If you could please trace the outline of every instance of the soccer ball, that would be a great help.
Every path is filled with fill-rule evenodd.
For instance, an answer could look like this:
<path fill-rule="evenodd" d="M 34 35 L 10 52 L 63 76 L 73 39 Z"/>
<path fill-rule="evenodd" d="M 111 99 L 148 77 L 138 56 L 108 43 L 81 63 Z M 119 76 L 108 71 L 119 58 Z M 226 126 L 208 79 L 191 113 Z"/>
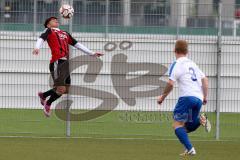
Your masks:
<path fill-rule="evenodd" d="M 63 4 L 60 8 L 59 11 L 62 17 L 68 19 L 69 19 L 73 16 L 74 12 L 74 10 L 72 6 L 67 4 Z"/>

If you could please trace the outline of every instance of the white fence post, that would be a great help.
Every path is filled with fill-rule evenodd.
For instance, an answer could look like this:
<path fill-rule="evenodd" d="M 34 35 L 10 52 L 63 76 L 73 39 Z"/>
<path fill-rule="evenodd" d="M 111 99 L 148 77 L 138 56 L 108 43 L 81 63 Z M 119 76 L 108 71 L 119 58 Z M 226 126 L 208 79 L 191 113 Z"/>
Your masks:
<path fill-rule="evenodd" d="M 216 139 L 219 140 L 220 136 L 220 110 L 221 92 L 221 52 L 222 38 L 221 40 L 222 32 L 222 2 L 220 2 L 218 8 L 218 32 L 217 49 L 217 81 L 216 102 Z"/>

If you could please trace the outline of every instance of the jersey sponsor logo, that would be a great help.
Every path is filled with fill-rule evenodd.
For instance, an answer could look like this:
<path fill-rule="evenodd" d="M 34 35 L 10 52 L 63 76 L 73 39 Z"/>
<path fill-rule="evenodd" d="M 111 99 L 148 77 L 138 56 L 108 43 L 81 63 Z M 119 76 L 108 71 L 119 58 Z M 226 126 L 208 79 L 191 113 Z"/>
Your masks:
<path fill-rule="evenodd" d="M 60 39 L 67 39 L 67 36 L 64 34 L 58 33 Z"/>
<path fill-rule="evenodd" d="M 172 72 L 175 65 L 176 65 L 176 61 L 171 65 L 169 73 L 169 77 L 171 77 Z"/>

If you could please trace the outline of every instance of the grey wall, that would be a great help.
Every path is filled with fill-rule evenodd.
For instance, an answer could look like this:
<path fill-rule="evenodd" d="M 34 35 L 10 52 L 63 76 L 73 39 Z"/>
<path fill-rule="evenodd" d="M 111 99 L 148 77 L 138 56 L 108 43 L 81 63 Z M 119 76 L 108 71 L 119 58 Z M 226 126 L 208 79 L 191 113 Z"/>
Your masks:
<path fill-rule="evenodd" d="M 131 89 L 133 91 L 144 91 L 156 89 L 158 86 L 147 85 L 152 82 L 155 78 L 166 81 L 167 77 L 161 75 L 161 65 L 168 67 L 174 59 L 173 49 L 175 41 L 175 36 L 149 35 L 136 35 L 110 34 L 108 38 L 104 38 L 99 34 L 74 34 L 73 36 L 78 40 L 93 50 L 98 51 L 102 51 L 106 54 L 99 60 L 92 58 L 80 58 L 76 64 L 84 62 L 80 60 L 89 61 L 93 68 L 90 72 L 89 77 L 84 78 L 87 68 L 86 64 L 78 68 L 72 73 L 72 84 L 78 86 L 89 88 L 109 93 L 118 99 L 118 104 L 116 109 L 121 110 L 172 110 L 176 102 L 178 91 L 176 87 L 161 107 L 157 106 L 155 94 L 149 97 L 137 97 L 135 104 L 129 101 L 136 98 L 128 96 L 128 92 L 124 90 L 121 96 L 116 90 L 116 86 L 126 88 L 131 85 L 130 80 L 123 84 L 116 80 L 123 78 L 124 69 L 134 70 L 126 75 L 128 79 L 136 78 L 149 72 L 141 70 L 135 72 L 133 67 L 140 67 L 136 66 L 130 67 L 130 63 L 146 64 L 151 67 L 153 63 L 157 64 L 153 68 L 153 72 L 142 81 L 147 84 L 145 85 L 136 86 Z M 37 96 L 37 92 L 49 89 L 49 73 L 48 68 L 50 53 L 46 43 L 44 45 L 39 56 L 33 56 L 31 52 L 36 40 L 30 33 L 16 33 L 18 32 L 9 33 L 3 33 L 0 38 L 0 108 L 31 108 L 36 109 L 41 107 Z M 221 111 L 226 112 L 240 112 L 240 107 L 238 106 L 240 99 L 240 56 L 239 54 L 240 48 L 237 40 L 230 37 L 223 37 L 222 56 Z M 216 37 L 192 36 L 179 38 L 188 38 L 190 52 L 189 57 L 195 61 L 206 74 L 209 78 L 210 87 L 209 94 L 209 104 L 202 110 L 209 111 L 214 111 L 216 107 L 216 49 Z M 102 101 L 102 100 L 80 95 L 69 95 L 74 102 L 71 108 L 82 109 L 92 109 L 97 107 Z M 104 45 L 108 42 L 116 42 L 118 45 L 122 40 L 127 40 L 133 42 L 132 48 L 126 50 L 122 50 L 117 47 L 116 51 L 108 52 L 104 51 Z M 72 58 L 85 55 L 74 48 Z M 98 76 L 94 80 L 94 76 L 98 69 L 98 62 L 102 63 L 102 68 Z M 126 64 L 124 60 L 114 61 L 116 56 L 128 59 Z M 88 94 L 96 94 L 87 89 Z M 105 94 L 100 92 L 98 96 Z M 141 81 L 136 79 L 136 83 Z M 112 71 L 115 66 L 115 72 Z"/>

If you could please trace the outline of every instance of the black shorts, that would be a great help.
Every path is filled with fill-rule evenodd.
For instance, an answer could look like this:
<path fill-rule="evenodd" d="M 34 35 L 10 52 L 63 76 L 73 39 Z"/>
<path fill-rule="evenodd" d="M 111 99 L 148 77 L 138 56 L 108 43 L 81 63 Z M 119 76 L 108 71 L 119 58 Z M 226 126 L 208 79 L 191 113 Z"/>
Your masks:
<path fill-rule="evenodd" d="M 69 86 L 71 83 L 71 79 L 69 69 L 69 62 L 68 60 L 64 60 L 60 59 L 52 63 L 50 63 L 49 67 L 54 84 L 54 86 Z"/>

